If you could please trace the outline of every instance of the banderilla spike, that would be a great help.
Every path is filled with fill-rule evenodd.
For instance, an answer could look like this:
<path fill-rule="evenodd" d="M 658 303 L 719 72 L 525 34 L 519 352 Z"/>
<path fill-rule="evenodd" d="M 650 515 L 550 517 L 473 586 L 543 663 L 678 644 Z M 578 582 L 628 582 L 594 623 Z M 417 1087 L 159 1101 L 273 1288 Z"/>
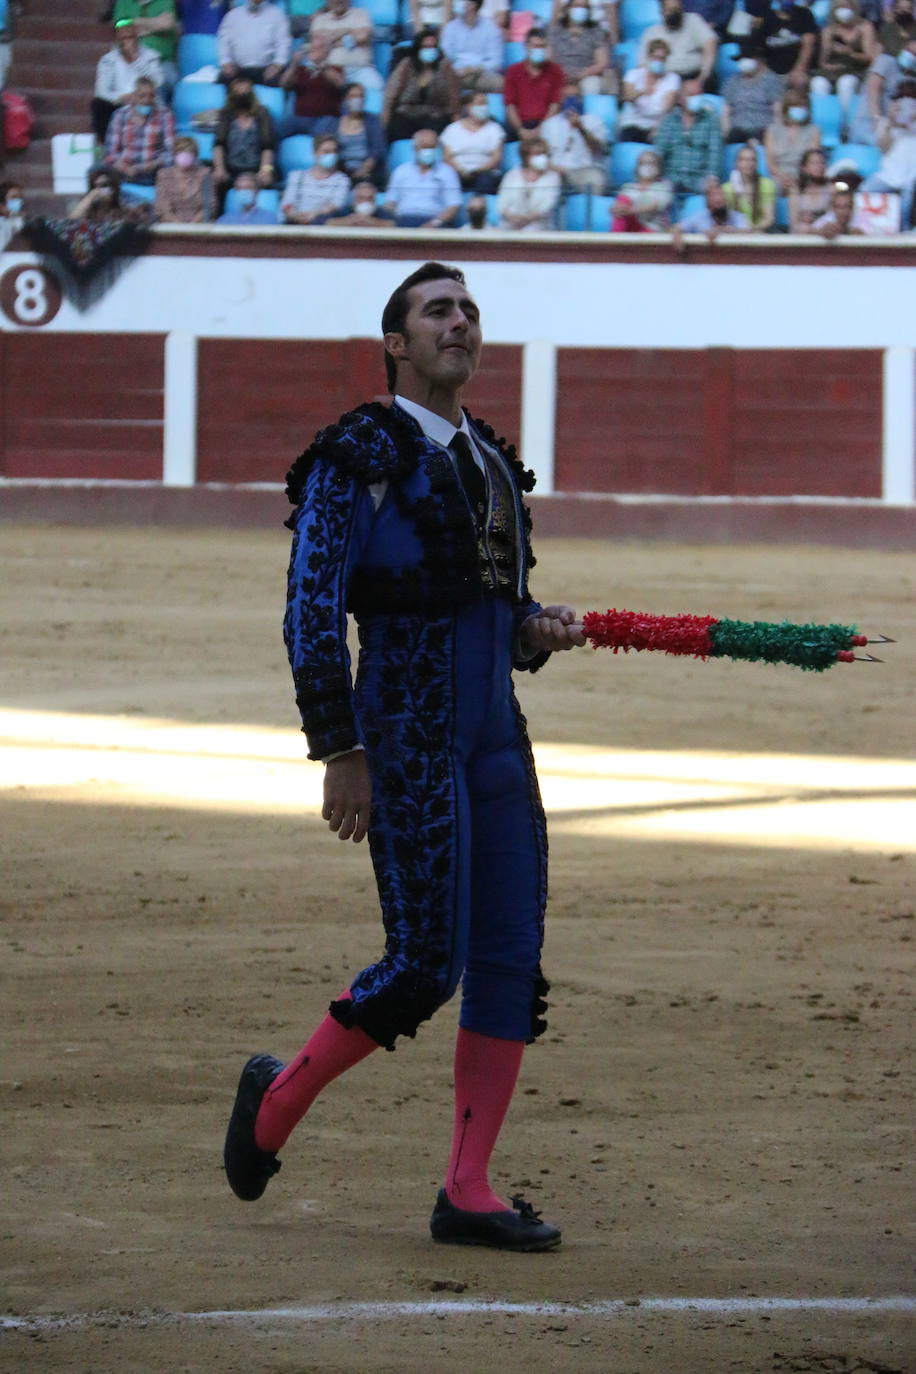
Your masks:
<path fill-rule="evenodd" d="M 897 641 L 885 635 L 881 634 L 875 638 L 865 640 L 867 644 L 884 643 L 896 643 Z"/>
<path fill-rule="evenodd" d="M 879 663 L 883 663 L 885 661 L 870 654 L 860 656 L 858 655 L 854 656 L 855 661 Z"/>

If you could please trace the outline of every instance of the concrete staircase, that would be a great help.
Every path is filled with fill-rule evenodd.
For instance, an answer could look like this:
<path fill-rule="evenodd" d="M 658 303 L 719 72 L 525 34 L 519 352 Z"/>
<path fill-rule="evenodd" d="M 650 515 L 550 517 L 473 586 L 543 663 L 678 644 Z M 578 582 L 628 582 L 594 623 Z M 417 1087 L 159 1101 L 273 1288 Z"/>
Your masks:
<path fill-rule="evenodd" d="M 35 115 L 31 145 L 26 151 L 7 154 L 6 177 L 22 182 L 28 215 L 61 214 L 74 198 L 54 195 L 51 166 L 51 136 L 58 133 L 87 132 L 90 128 L 89 108 L 94 89 L 96 63 L 111 44 L 111 27 L 97 21 L 102 0 L 28 0 L 27 13 L 16 22 L 8 89 L 27 95 Z"/>

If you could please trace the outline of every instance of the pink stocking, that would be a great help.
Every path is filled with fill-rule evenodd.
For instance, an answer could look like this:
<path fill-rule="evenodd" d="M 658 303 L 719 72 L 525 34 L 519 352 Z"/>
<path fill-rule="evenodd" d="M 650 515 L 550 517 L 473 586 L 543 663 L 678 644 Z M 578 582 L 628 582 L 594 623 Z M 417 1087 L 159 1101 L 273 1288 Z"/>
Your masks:
<path fill-rule="evenodd" d="M 488 1178 L 489 1161 L 514 1090 L 524 1050 L 524 1042 L 503 1040 L 460 1028 L 456 1040 L 454 1072 L 455 1078 L 455 1113 L 452 1149 L 445 1185 L 447 1196 L 453 1205 L 465 1211 L 486 1212 L 511 1210 L 491 1189 Z"/>

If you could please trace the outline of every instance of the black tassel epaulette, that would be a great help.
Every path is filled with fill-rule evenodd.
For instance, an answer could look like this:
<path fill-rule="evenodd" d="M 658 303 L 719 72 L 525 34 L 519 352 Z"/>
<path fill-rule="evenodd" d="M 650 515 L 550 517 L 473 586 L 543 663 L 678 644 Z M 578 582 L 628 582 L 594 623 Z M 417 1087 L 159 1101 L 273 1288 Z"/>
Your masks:
<path fill-rule="evenodd" d="M 416 457 L 410 442 L 410 435 L 387 406 L 377 402 L 370 402 L 344 413 L 337 422 L 318 431 L 309 447 L 296 459 L 286 476 L 286 495 L 291 505 L 298 506 L 301 502 L 310 470 L 318 458 L 326 459 L 338 467 L 343 475 L 368 485 L 383 481 L 395 481 L 408 475 L 416 465 Z M 292 518 L 284 523 L 293 528 Z"/>

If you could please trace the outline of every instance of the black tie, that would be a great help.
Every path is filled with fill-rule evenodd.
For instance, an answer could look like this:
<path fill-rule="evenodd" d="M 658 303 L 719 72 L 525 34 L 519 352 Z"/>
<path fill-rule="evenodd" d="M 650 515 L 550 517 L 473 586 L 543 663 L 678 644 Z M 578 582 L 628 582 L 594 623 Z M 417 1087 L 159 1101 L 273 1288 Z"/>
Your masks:
<path fill-rule="evenodd" d="M 471 505 L 477 515 L 482 515 L 486 508 L 486 481 L 483 473 L 473 457 L 469 441 L 464 433 L 457 431 L 448 447 L 455 458 L 459 478 Z"/>

